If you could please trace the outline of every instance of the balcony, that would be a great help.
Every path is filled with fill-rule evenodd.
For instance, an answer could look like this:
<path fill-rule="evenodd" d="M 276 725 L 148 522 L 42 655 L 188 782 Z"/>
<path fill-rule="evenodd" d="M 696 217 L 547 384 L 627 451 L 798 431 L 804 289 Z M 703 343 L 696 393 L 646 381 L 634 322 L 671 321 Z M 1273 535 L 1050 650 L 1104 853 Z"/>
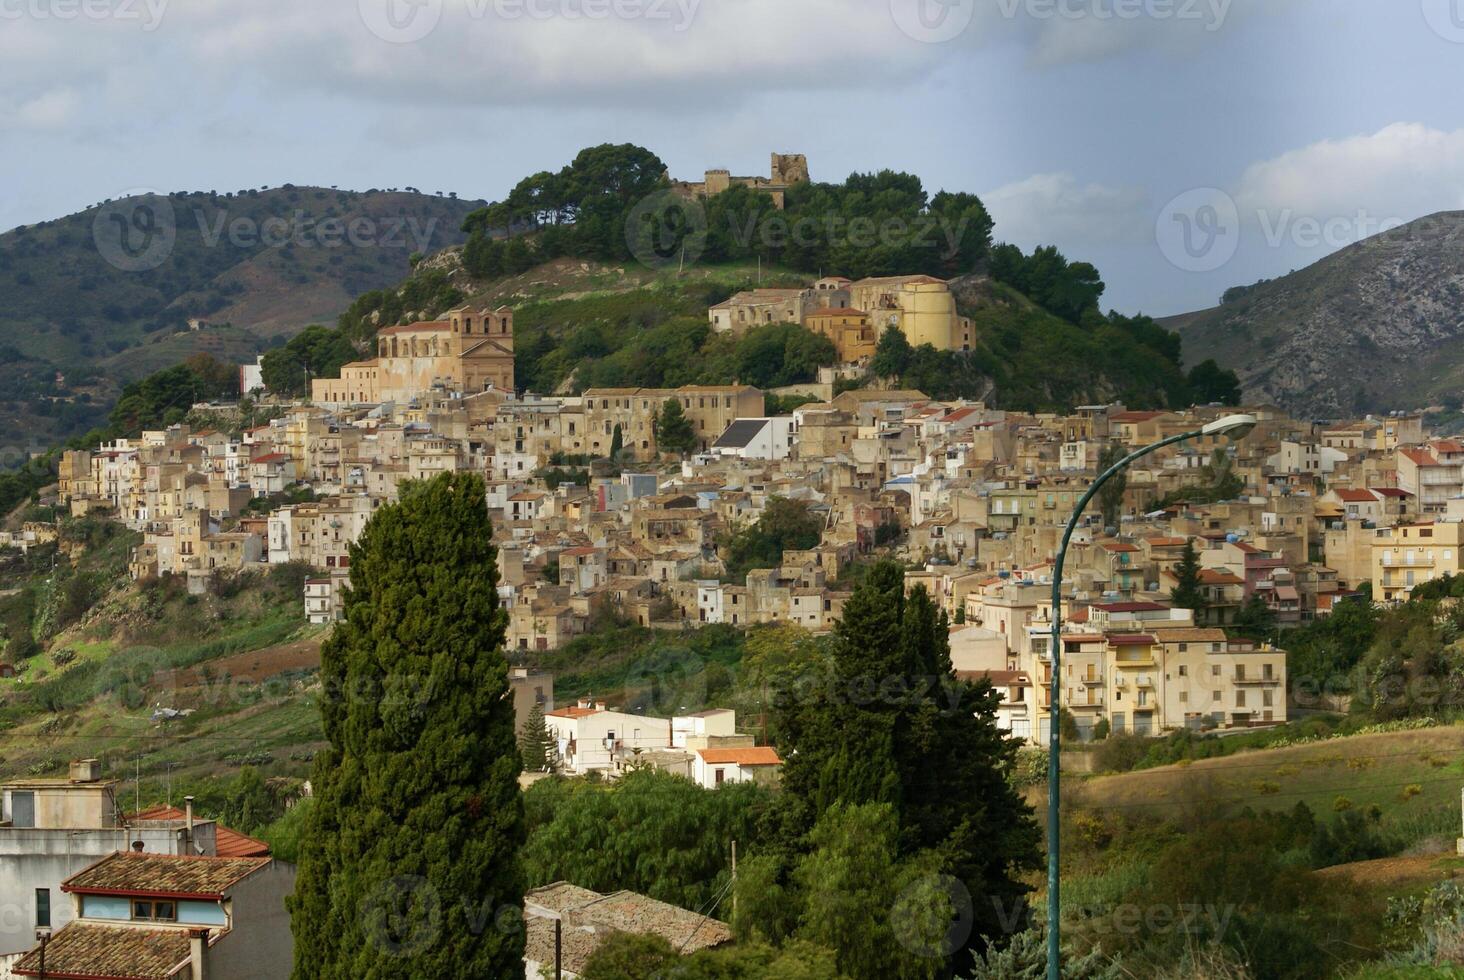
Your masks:
<path fill-rule="evenodd" d="M 1088 687 L 1103 687 L 1106 683 L 1106 679 L 1101 676 L 1094 676 L 1092 677 L 1085 677 L 1080 679 L 1081 683 Z"/>
<path fill-rule="evenodd" d="M 1431 568 L 1435 566 L 1435 559 L 1423 556 L 1409 556 L 1386 555 L 1382 556 L 1382 567 L 1387 568 Z"/>
<path fill-rule="evenodd" d="M 1274 676 L 1273 677 L 1245 675 L 1232 677 L 1232 683 L 1238 686 L 1274 686 L 1280 684 L 1280 679 Z"/>

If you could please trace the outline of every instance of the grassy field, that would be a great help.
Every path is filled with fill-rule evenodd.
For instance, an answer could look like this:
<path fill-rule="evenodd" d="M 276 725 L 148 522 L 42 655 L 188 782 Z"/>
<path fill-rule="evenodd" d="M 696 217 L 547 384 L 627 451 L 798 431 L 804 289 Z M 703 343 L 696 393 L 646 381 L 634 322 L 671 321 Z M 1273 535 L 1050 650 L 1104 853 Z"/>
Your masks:
<path fill-rule="evenodd" d="M 1358 736 L 1284 748 L 1257 751 L 1122 774 L 1067 781 L 1064 800 L 1076 807 L 1143 811 L 1156 816 L 1180 816 L 1187 810 L 1200 809 L 1212 812 L 1233 812 L 1243 808 L 1288 809 L 1303 801 L 1317 813 L 1330 813 L 1342 799 L 1358 809 L 1377 805 L 1389 819 L 1402 819 L 1416 812 L 1449 804 L 1457 810 L 1464 781 L 1464 725 Z"/>

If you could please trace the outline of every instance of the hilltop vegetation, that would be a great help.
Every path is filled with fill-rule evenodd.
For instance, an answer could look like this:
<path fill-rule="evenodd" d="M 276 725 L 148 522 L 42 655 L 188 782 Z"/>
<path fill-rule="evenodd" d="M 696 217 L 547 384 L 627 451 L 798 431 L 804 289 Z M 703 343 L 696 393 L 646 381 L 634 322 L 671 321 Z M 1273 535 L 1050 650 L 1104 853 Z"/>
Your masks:
<path fill-rule="evenodd" d="M 842 184 L 812 183 L 790 187 L 781 212 L 765 194 L 738 187 L 691 206 L 667 192 L 662 162 L 642 147 L 606 145 L 585 150 L 558 173 L 539 173 L 521 182 L 506 198 L 468 216 L 466 247 L 426 261 L 398 288 L 364 294 L 339 320 L 336 333 L 360 349 L 383 326 L 437 315 L 458 302 L 516 306 L 517 381 L 535 392 L 581 391 L 593 386 L 742 382 L 766 387 L 809 381 L 830 352 L 796 330 L 736 339 L 711 335 L 705 309 L 742 288 L 806 284 L 818 272 L 855 276 L 927 274 L 953 279 L 960 310 L 978 324 L 978 342 L 971 352 L 910 351 L 880 373 L 884 380 L 943 398 L 984 398 L 1009 409 L 1047 410 L 1093 400 L 1122 399 L 1132 407 L 1164 407 L 1235 398 L 1235 377 L 1209 364 L 1185 372 L 1178 336 L 1148 318 L 1101 313 L 1102 281 L 1097 268 L 1044 246 L 1027 255 L 1012 245 L 994 244 L 992 220 L 974 194 L 926 192 L 917 176 L 888 171 L 852 175 Z"/>

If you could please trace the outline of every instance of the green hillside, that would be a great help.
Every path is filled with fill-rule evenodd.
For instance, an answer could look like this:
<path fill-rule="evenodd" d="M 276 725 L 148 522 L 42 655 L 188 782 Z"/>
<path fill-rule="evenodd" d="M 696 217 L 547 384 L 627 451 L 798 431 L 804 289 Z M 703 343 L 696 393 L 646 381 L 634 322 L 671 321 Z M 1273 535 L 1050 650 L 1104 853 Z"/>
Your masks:
<path fill-rule="evenodd" d="M 44 443 L 90 428 L 103 415 L 119 384 L 204 350 L 238 362 L 314 321 L 330 322 L 362 292 L 400 281 L 411 269 L 409 257 L 463 242 L 462 219 L 482 203 L 405 191 L 356 192 L 288 185 L 273 189 L 142 196 L 104 203 L 65 217 L 0 233 L 0 328 L 5 338 L 0 358 L 0 420 Z M 190 321 L 207 325 L 190 331 Z"/>

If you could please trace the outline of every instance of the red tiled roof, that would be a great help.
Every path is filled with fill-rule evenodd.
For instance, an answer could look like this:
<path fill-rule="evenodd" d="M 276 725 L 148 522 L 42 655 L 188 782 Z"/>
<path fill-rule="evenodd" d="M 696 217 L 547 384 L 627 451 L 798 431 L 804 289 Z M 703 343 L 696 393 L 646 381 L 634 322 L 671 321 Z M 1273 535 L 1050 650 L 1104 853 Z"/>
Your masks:
<path fill-rule="evenodd" d="M 1124 633 L 1106 634 L 1107 643 L 1111 646 L 1133 646 L 1152 645 L 1157 642 L 1153 636 L 1146 634 Z"/>
<path fill-rule="evenodd" d="M 270 846 L 266 843 L 215 823 L 216 854 L 220 857 L 266 857 L 270 855 Z M 176 807 L 162 805 L 131 815 L 131 820 L 186 820 L 186 812 Z M 311 579 L 307 582 L 323 583 L 328 584 L 331 579 Z"/>
<path fill-rule="evenodd" d="M 140 894 L 218 898 L 239 881 L 270 863 L 271 858 L 259 857 L 228 858 L 117 852 L 100 860 L 62 882 L 61 889 L 66 892 L 113 894 Z"/>
<path fill-rule="evenodd" d="M 1154 602 L 1134 601 L 1132 602 L 1100 603 L 1094 604 L 1094 608 L 1111 613 L 1141 612 L 1150 611 L 1159 611 L 1168 609 L 1170 607 Z"/>
<path fill-rule="evenodd" d="M 1437 466 L 1441 465 L 1433 456 L 1429 451 L 1421 449 L 1405 449 L 1400 451 L 1402 455 L 1406 457 L 1419 466 Z"/>
<path fill-rule="evenodd" d="M 569 707 L 545 712 L 546 717 L 557 717 L 571 719 L 584 717 L 598 713 L 600 709 L 594 708 Z"/>
<path fill-rule="evenodd" d="M 1371 490 L 1339 489 L 1336 492 L 1339 498 L 1344 502 L 1363 503 L 1363 502 L 1374 503 L 1378 500 Z"/>
<path fill-rule="evenodd" d="M 250 459 L 252 464 L 281 462 L 290 459 L 289 455 L 284 453 L 275 452 Z"/>
<path fill-rule="evenodd" d="M 125 926 L 107 926 L 84 922 L 71 922 L 52 937 L 45 947 L 45 975 L 49 977 L 82 978 L 89 980 L 162 980 L 177 975 L 178 968 L 187 964 L 190 956 L 190 938 L 187 929 L 144 929 Z M 14 973 L 24 976 L 40 976 L 40 950 L 38 946 L 19 960 L 12 969 Z"/>

